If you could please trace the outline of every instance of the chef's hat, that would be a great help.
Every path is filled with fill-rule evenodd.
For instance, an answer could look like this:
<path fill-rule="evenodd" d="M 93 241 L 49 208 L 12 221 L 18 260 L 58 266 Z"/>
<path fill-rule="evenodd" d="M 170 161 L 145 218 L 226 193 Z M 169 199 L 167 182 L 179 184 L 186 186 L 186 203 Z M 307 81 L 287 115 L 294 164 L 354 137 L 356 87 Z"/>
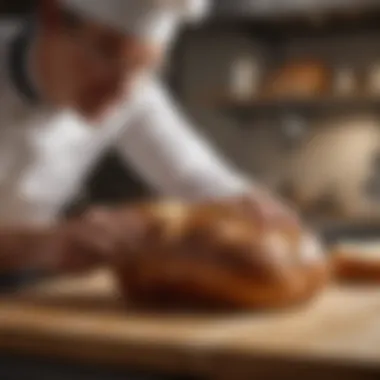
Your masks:
<path fill-rule="evenodd" d="M 94 19 L 116 28 L 116 29 L 142 37 L 146 39 L 161 43 L 167 43 L 172 39 L 179 25 L 184 22 L 188 21 L 193 22 L 198 20 L 207 14 L 210 4 L 209 0 L 59 0 L 66 9 L 77 13 L 82 16 Z"/>

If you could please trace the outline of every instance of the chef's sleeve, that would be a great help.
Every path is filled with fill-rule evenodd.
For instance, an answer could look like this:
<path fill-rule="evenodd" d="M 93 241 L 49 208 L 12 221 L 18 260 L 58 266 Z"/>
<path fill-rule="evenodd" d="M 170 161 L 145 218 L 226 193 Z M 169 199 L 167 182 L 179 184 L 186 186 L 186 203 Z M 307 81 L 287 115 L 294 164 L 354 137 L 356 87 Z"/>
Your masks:
<path fill-rule="evenodd" d="M 181 111 L 179 106 L 171 99 L 167 91 L 161 83 L 155 81 L 150 87 L 132 118 L 117 141 L 117 147 L 121 155 L 143 180 L 161 195 L 191 200 L 198 200 L 236 195 L 246 191 L 250 186 L 250 181 L 217 154 L 215 150 L 197 133 L 193 129 Z"/>

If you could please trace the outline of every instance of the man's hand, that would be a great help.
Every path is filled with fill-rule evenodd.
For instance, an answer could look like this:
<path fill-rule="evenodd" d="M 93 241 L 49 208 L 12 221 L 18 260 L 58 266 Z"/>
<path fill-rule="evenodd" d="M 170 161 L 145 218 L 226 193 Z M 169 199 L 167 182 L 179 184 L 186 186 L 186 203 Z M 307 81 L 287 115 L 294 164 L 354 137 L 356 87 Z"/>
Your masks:
<path fill-rule="evenodd" d="M 53 230 L 40 249 L 39 254 L 43 262 L 42 265 L 52 271 L 61 272 L 74 272 L 88 270 L 99 265 L 118 265 L 119 260 L 124 260 L 128 255 L 132 255 L 146 235 L 147 227 L 147 220 L 134 207 L 123 206 L 119 207 L 95 207 L 87 211 L 78 219 L 62 223 Z M 254 188 L 251 193 L 229 199 L 220 200 L 216 202 L 232 206 L 264 226 L 281 226 L 285 225 L 299 229 L 300 222 L 296 212 L 268 192 L 260 188 Z"/>
<path fill-rule="evenodd" d="M 299 228 L 300 224 L 300 220 L 297 212 L 280 199 L 275 196 L 268 190 L 256 187 L 249 193 L 226 200 L 226 203 L 238 208 L 247 215 L 266 225 L 285 225 L 285 224 Z"/>
<path fill-rule="evenodd" d="M 100 222 L 92 217 L 86 216 L 59 223 L 53 226 L 43 227 L 20 226 L 0 228 L 0 272 L 4 273 L 22 270 L 36 270 L 53 274 L 57 273 L 78 272 L 89 270 L 100 265 L 112 263 L 119 254 L 120 250 L 125 250 L 128 242 L 126 236 L 129 230 L 133 230 L 133 219 L 125 220 L 121 223 L 116 217 L 107 217 L 105 221 Z M 109 210 L 109 215 L 114 215 L 114 211 Z"/>
<path fill-rule="evenodd" d="M 49 272 L 80 272 L 92 269 L 111 260 L 117 249 L 117 242 L 116 238 L 112 232 L 112 226 L 99 226 L 84 220 L 72 220 L 64 223 L 56 227 L 50 234 L 45 243 L 41 252 L 42 256 L 42 264 Z"/>

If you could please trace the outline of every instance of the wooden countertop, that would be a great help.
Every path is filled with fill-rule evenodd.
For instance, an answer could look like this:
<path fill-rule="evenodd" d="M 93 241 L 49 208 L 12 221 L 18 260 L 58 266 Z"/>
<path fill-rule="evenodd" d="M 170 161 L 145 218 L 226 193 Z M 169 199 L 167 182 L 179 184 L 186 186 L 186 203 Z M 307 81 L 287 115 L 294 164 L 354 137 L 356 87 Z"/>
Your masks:
<path fill-rule="evenodd" d="M 111 365 L 130 366 L 177 372 L 209 375 L 214 378 L 235 378 L 250 378 L 258 371 L 264 371 L 263 363 L 269 364 L 269 368 L 281 368 L 287 364 L 298 374 L 303 367 L 306 372 L 312 365 L 344 368 L 351 373 L 354 368 L 380 374 L 380 287 L 354 288 L 332 287 L 310 304 L 296 309 L 269 314 L 211 315 L 157 315 L 129 310 L 118 297 L 109 274 L 103 270 L 85 277 L 64 278 L 43 284 L 27 291 L 0 299 L 0 349 L 7 352 L 34 354 Z M 235 375 L 227 376 L 233 368 Z"/>

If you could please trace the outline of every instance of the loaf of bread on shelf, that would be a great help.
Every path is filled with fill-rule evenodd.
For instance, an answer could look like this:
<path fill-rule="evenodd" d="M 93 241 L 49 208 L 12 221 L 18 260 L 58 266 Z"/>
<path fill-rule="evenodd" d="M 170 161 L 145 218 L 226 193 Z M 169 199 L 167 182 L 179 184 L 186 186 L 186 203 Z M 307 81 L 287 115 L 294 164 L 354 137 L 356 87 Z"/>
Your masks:
<path fill-rule="evenodd" d="M 306 96 L 315 97 L 327 93 L 331 86 L 331 71 L 322 63 L 317 61 L 308 60 L 304 61 L 297 61 L 286 64 L 278 69 L 273 73 L 271 73 L 263 92 L 265 97 L 272 98 L 282 98 L 286 99 L 297 98 L 302 98 Z"/>
<path fill-rule="evenodd" d="M 336 245 L 330 254 L 333 262 L 334 274 L 337 280 L 348 282 L 380 283 L 380 238 L 378 241 L 366 242 L 351 242 L 347 241 Z"/>
<path fill-rule="evenodd" d="M 123 294 L 134 304 L 144 307 L 175 307 L 245 309 L 268 308 L 286 306 L 308 300 L 318 293 L 324 285 L 329 274 L 329 269 L 318 239 L 311 232 L 289 225 L 265 225 L 251 215 L 245 215 L 243 210 L 226 203 L 190 204 L 171 202 L 140 205 L 120 211 L 119 223 L 134 219 L 136 228 L 131 236 L 127 251 L 115 265 L 115 271 Z"/>

